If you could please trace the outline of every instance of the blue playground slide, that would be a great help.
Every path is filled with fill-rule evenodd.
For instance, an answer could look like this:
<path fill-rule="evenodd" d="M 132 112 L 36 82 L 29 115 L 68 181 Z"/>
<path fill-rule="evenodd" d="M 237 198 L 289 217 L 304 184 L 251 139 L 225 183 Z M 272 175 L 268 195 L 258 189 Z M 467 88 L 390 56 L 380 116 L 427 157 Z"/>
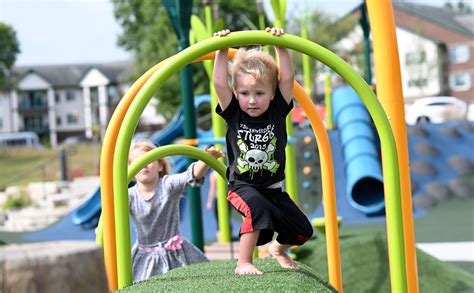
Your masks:
<path fill-rule="evenodd" d="M 89 229 L 97 227 L 97 223 L 101 210 L 100 185 L 92 194 L 89 199 L 73 212 L 72 220 L 73 224 L 77 225 L 81 225 L 82 229 Z"/>
<path fill-rule="evenodd" d="M 82 228 L 87 229 L 91 229 L 96 227 L 101 210 L 100 187 L 98 187 L 93 193 L 88 201 L 76 209 L 72 217 L 72 222 L 76 225 L 81 225 Z M 177 110 L 175 115 L 165 128 L 153 134 L 149 139 L 156 145 L 166 145 L 171 143 L 176 139 L 184 135 L 184 117 L 183 108 L 179 107 Z M 183 172 L 187 166 L 187 161 L 185 157 L 176 156 L 172 158 L 174 162 L 173 172 Z M 195 107 L 198 108 L 203 103 L 210 103 L 210 95 L 201 95 L 195 97 Z M 198 130 L 198 136 L 199 138 L 212 136 L 212 130 L 208 131 Z"/>
<path fill-rule="evenodd" d="M 372 120 L 365 106 L 356 92 L 350 86 L 342 86 L 333 90 L 332 97 L 333 115 L 336 126 L 339 132 L 339 138 L 341 146 L 346 180 L 346 192 L 347 198 L 351 206 L 367 215 L 376 215 L 382 213 L 385 207 L 380 152 L 379 140 L 374 128 Z"/>

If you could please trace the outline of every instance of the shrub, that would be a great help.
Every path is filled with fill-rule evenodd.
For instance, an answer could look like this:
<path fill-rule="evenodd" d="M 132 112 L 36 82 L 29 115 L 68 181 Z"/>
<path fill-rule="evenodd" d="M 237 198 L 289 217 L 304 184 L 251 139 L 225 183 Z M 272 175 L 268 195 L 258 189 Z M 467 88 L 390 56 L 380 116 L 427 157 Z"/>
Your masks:
<path fill-rule="evenodd" d="M 32 200 L 28 194 L 22 193 L 17 193 L 19 194 L 10 195 L 6 200 L 2 207 L 4 209 L 2 210 L 16 209 L 26 207 L 32 205 Z"/>

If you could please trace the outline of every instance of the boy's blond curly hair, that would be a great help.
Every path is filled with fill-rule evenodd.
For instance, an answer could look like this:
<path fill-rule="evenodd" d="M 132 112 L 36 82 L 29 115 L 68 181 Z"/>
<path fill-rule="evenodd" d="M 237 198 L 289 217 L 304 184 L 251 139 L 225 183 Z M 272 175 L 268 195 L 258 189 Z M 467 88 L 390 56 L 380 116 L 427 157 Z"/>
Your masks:
<path fill-rule="evenodd" d="M 240 48 L 235 55 L 233 62 L 230 63 L 229 72 L 231 79 L 231 85 L 234 89 L 236 85 L 236 79 L 238 74 L 248 74 L 254 77 L 257 81 L 268 82 L 271 84 L 272 89 L 276 89 L 278 78 L 278 67 L 273 57 L 269 54 L 257 49 L 253 49 L 247 50 Z"/>
<path fill-rule="evenodd" d="M 137 149 L 147 152 L 148 152 L 156 148 L 156 147 L 150 140 L 146 139 L 141 139 L 132 145 L 129 153 L 134 150 Z M 156 161 L 162 166 L 162 167 L 161 171 L 159 171 L 159 176 L 162 177 L 166 175 L 170 174 L 170 170 L 171 168 L 166 159 L 167 158 L 161 158 Z"/>

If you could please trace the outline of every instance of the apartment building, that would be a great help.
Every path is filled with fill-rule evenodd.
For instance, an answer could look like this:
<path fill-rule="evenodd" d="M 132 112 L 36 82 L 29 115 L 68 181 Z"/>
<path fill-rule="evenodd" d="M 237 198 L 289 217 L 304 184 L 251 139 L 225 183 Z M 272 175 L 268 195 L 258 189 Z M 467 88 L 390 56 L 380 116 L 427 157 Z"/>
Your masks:
<path fill-rule="evenodd" d="M 87 138 L 97 137 L 101 139 L 105 133 L 110 116 L 121 98 L 130 85 L 127 81 L 133 65 L 131 61 L 102 64 L 27 66 L 15 67 L 13 71 L 16 81 L 16 89 L 8 93 L 0 93 L 0 132 L 7 133 L 22 131 L 35 131 L 42 139 L 46 138 L 52 147 L 56 146 L 68 137 L 75 136 L 83 136 Z M 146 112 L 149 116 L 146 121 L 161 125 L 165 123 L 164 118 L 148 108 Z"/>

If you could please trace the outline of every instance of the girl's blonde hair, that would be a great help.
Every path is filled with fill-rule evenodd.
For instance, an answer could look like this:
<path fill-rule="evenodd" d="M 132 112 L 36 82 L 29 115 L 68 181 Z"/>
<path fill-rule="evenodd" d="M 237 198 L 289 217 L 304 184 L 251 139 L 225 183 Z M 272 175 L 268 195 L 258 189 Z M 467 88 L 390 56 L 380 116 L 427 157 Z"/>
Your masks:
<path fill-rule="evenodd" d="M 151 141 L 146 139 L 142 139 L 133 144 L 130 149 L 130 154 L 133 150 L 138 149 L 147 152 L 148 152 L 156 148 L 156 147 Z M 156 161 L 162 166 L 161 172 L 160 170 L 159 172 L 159 176 L 162 177 L 169 174 L 171 168 L 166 159 L 167 158 L 161 158 Z"/>
<path fill-rule="evenodd" d="M 229 73 L 231 77 L 231 84 L 233 88 L 235 88 L 236 79 L 238 74 L 248 74 L 254 77 L 257 81 L 270 82 L 272 89 L 276 89 L 278 78 L 278 67 L 272 56 L 258 49 L 253 49 L 247 50 L 240 48 L 235 55 L 232 63 L 230 64 Z"/>

